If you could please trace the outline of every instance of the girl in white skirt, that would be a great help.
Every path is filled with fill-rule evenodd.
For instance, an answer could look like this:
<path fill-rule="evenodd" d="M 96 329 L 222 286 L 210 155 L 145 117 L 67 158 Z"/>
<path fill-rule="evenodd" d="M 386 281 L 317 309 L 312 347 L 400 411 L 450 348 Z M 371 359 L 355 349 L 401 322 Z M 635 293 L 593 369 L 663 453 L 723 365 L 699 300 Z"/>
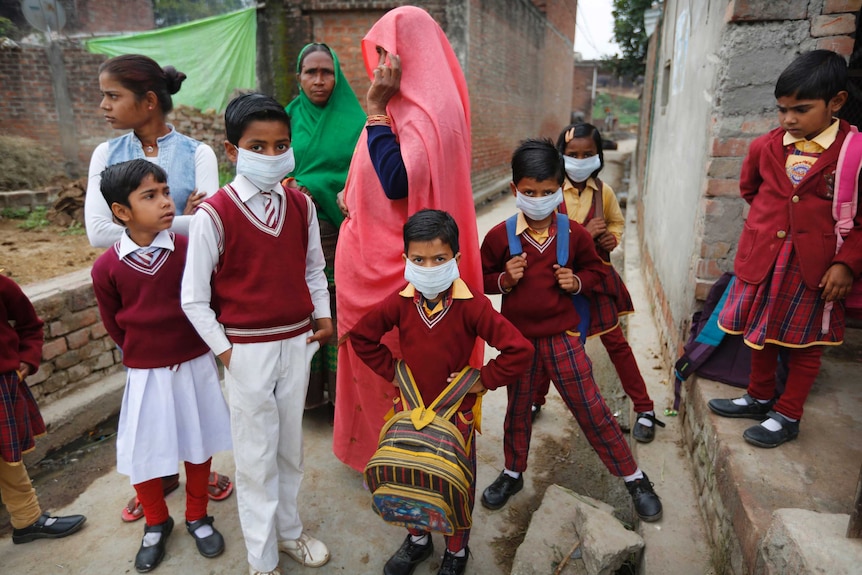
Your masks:
<path fill-rule="evenodd" d="M 162 168 L 150 161 L 139 159 L 114 165 L 102 172 L 101 191 L 117 220 L 127 226 L 122 238 L 97 260 L 92 271 L 94 289 L 104 325 L 123 352 L 123 363 L 128 369 L 117 438 L 117 471 L 129 476 L 142 505 L 146 522 L 143 539 L 134 563 L 138 572 L 150 572 L 161 562 L 173 524 L 164 499 L 161 477 L 175 473 L 178 459 L 184 462 L 186 471 L 186 526 L 203 557 L 215 557 L 224 551 L 224 541 L 207 512 L 209 474 L 212 454 L 231 448 L 229 413 L 221 391 L 215 358 L 187 320 L 180 306 L 180 285 L 186 257 L 187 239 L 167 231 L 173 221 L 174 207 Z"/>

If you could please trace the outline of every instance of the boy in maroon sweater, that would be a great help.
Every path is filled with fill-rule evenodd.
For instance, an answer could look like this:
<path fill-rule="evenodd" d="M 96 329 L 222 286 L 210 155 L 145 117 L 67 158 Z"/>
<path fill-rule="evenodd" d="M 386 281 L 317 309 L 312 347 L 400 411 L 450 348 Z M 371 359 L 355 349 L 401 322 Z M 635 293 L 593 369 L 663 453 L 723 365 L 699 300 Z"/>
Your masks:
<path fill-rule="evenodd" d="M 526 140 L 515 150 L 512 160 L 513 181 L 510 186 L 519 210 L 515 232 L 522 243 L 522 253 L 511 253 L 505 221 L 488 232 L 481 248 L 485 293 L 503 293 L 501 313 L 534 343 L 535 352 L 528 370 L 507 387 L 508 405 L 504 428 L 505 469 L 483 493 L 482 504 L 489 509 L 499 509 L 523 487 L 523 473 L 526 469 L 532 425 L 531 408 L 534 389 L 550 378 L 591 444 L 612 474 L 623 477 L 639 517 L 646 521 L 657 521 L 662 515 L 662 505 L 646 475 L 639 469 L 615 419 L 612 415 L 593 380 L 590 362 L 576 332 L 579 318 L 572 301 L 572 295 L 583 293 L 588 295 L 606 272 L 595 250 L 591 235 L 578 223 L 565 220 L 569 227 L 568 263 L 562 266 L 557 262 L 557 216 L 555 209 L 562 201 L 563 165 L 559 154 L 550 140 Z"/>
<path fill-rule="evenodd" d="M 476 463 L 474 429 L 475 394 L 504 385 L 518 377 L 526 369 L 533 350 L 529 343 L 512 324 L 495 311 L 486 296 L 473 294 L 459 277 L 458 264 L 460 257 L 457 225 L 451 215 L 443 211 L 424 209 L 411 216 L 404 225 L 405 279 L 409 282 L 403 290 L 392 294 L 360 320 L 350 332 L 352 346 L 359 358 L 382 377 L 391 381 L 396 377 L 393 351 L 381 342 L 384 334 L 397 327 L 400 355 L 411 370 L 424 402 L 432 402 L 468 363 L 476 339 L 481 338 L 500 351 L 500 355 L 482 367 L 480 378 L 465 398 L 452 421 L 463 435 L 466 445 L 473 446 L 471 455 L 474 478 Z M 429 532 L 411 530 L 399 549 L 384 566 L 384 575 L 408 575 L 434 551 Z M 466 528 L 446 538 L 446 550 L 438 575 L 462 574 L 466 568 L 469 532 Z M 471 504 L 475 497 L 475 485 L 471 485 Z"/>
<path fill-rule="evenodd" d="M 19 544 L 43 538 L 61 538 L 78 531 L 87 519 L 81 515 L 52 517 L 42 511 L 22 458 L 23 453 L 34 449 L 34 437 L 45 434 L 46 429 L 35 400 L 24 379 L 38 370 L 41 357 L 43 338 L 43 323 L 21 288 L 12 280 L 0 273 L 0 496 L 10 516 L 13 529 L 12 543 Z"/>

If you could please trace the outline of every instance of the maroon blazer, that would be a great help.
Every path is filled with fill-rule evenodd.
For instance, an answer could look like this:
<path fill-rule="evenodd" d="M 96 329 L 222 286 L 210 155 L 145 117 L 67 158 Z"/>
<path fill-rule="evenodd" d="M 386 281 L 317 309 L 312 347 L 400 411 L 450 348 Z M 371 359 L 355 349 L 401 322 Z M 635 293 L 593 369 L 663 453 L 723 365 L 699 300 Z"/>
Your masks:
<path fill-rule="evenodd" d="M 750 210 L 739 241 L 734 265 L 736 276 L 749 283 L 760 284 L 772 269 L 785 236 L 790 233 L 806 287 L 816 290 L 827 269 L 834 263 L 842 263 L 848 266 L 856 277 L 862 272 L 862 210 L 857 211 L 853 227 L 837 255 L 832 208 L 836 167 L 840 150 L 851 125 L 841 119 L 836 140 L 817 160 L 795 189 L 785 171 L 786 157 L 783 143 L 784 129 L 777 128 L 753 141 L 743 164 L 740 177 L 741 196 L 750 204 Z"/>

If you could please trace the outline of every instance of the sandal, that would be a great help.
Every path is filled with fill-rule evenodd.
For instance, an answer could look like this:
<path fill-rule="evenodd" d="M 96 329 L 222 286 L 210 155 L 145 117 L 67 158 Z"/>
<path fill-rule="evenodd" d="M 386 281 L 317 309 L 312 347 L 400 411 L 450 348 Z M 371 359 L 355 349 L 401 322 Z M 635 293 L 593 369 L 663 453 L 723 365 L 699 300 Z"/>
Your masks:
<path fill-rule="evenodd" d="M 232 493 L 234 489 L 234 485 L 228 476 L 221 475 L 214 471 L 211 471 L 209 476 L 208 489 L 208 494 L 210 499 L 216 501 L 221 501 L 229 497 Z M 222 482 L 224 486 L 220 485 Z"/>
<path fill-rule="evenodd" d="M 143 508 L 136 495 L 134 496 L 123 509 L 121 513 L 121 519 L 125 522 L 133 522 L 141 519 L 144 515 Z M 162 478 L 163 492 L 165 496 L 169 495 L 179 487 L 179 474 L 168 476 Z"/>

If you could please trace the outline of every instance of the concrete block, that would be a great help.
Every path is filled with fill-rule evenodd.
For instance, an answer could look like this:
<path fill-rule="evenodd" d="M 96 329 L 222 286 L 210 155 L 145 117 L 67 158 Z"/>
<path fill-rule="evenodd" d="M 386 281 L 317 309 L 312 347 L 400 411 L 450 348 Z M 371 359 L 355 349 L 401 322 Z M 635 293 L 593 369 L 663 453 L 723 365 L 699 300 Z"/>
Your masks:
<path fill-rule="evenodd" d="M 730 22 L 738 22 L 743 21 L 747 22 L 758 21 L 785 20 L 799 20 L 807 18 L 807 2 L 799 2 L 795 0 L 733 0 L 727 8 L 726 20 Z"/>
<path fill-rule="evenodd" d="M 818 40 L 816 45 L 818 49 L 825 49 L 833 51 L 844 56 L 848 56 L 853 53 L 854 39 L 849 36 L 831 36 L 829 37 L 821 38 Z"/>
<path fill-rule="evenodd" d="M 856 19 L 854 14 L 840 14 L 836 15 L 826 15 L 816 16 L 813 21 L 811 27 L 811 35 L 818 38 L 828 36 L 833 36 L 851 34 L 855 32 L 856 28 Z"/>
<path fill-rule="evenodd" d="M 613 508 L 597 500 L 578 494 L 556 485 L 552 485 L 547 489 L 540 506 L 533 514 L 524 542 L 519 547 L 511 570 L 512 575 L 545 575 L 553 570 L 570 550 L 579 537 L 581 542 L 579 547 L 586 572 L 592 574 L 608 575 L 616 571 L 633 554 L 640 554 L 644 545 L 643 539 L 636 533 L 628 530 L 613 516 Z"/>
<path fill-rule="evenodd" d="M 829 14 L 849 12 L 856 12 L 862 9 L 862 0 L 826 0 L 822 12 L 825 14 Z"/>
<path fill-rule="evenodd" d="M 793 573 L 828 573 L 832 575 L 848 575 L 859 572 L 859 567 L 862 563 L 862 540 L 845 538 L 845 533 L 849 520 L 849 515 L 821 513 L 805 509 L 778 509 L 772 515 L 772 522 L 764 538 L 761 549 L 761 556 L 764 566 L 763 572 L 770 575 Z"/>

